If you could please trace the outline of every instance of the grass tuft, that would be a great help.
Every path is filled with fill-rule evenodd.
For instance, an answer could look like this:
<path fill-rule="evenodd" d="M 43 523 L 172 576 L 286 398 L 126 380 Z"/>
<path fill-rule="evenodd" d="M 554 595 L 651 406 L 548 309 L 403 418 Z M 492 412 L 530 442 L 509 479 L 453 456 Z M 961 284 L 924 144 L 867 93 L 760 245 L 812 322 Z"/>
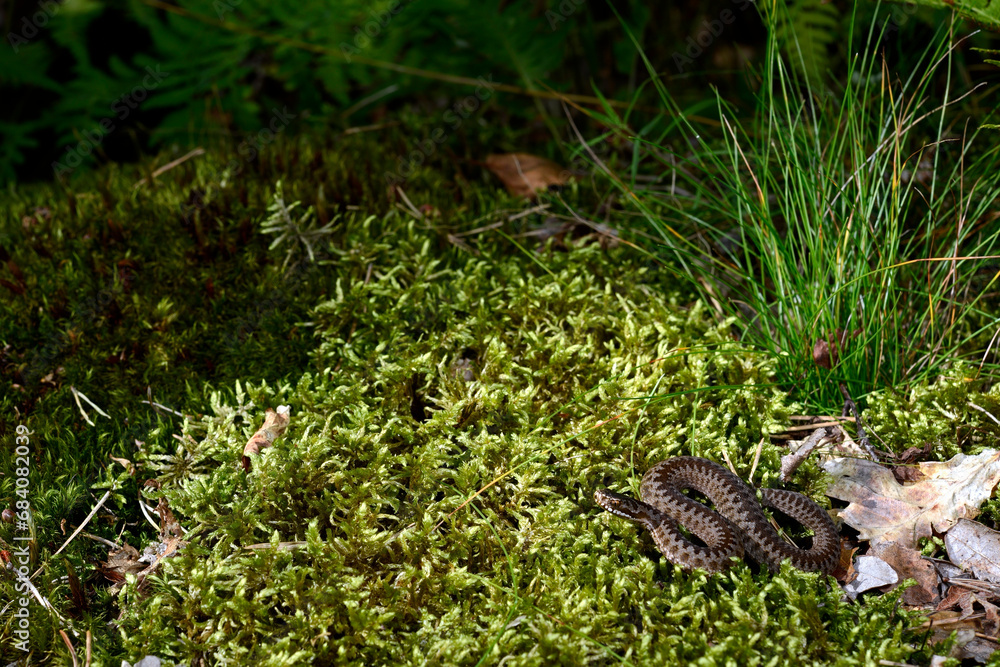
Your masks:
<path fill-rule="evenodd" d="M 993 208 L 1000 188 L 1000 146 L 980 133 L 992 117 L 962 118 L 950 76 L 955 38 L 951 26 L 942 26 L 911 73 L 901 78 L 888 70 L 873 49 L 863 51 L 851 61 L 844 81 L 820 85 L 814 76 L 802 77 L 780 57 L 773 33 L 758 84 L 755 111 L 747 120 L 736 107 L 717 97 L 718 132 L 692 125 L 655 73 L 653 83 L 675 121 L 666 127 L 654 121 L 636 133 L 624 119 L 608 113 L 600 118 L 637 145 L 626 177 L 611 176 L 630 204 L 659 237 L 658 254 L 723 317 L 735 317 L 742 340 L 776 358 L 779 382 L 816 409 L 830 409 L 841 402 L 840 383 L 858 398 L 879 387 L 898 387 L 933 379 L 956 359 L 980 359 L 997 327 L 984 302 L 1000 273 L 1000 231 Z M 653 186 L 638 176 L 657 175 Z M 824 346 L 827 362 L 815 362 Z"/>

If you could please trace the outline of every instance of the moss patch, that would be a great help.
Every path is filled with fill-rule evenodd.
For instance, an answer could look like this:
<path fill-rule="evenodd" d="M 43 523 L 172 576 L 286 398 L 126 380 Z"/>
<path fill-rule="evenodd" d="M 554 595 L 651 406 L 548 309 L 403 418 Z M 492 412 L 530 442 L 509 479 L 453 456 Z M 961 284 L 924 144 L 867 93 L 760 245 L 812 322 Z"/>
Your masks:
<path fill-rule="evenodd" d="M 210 662 L 273 665 L 340 662 L 363 664 L 569 664 L 625 662 L 635 664 L 740 664 L 865 663 L 875 656 L 899 660 L 913 653 L 902 636 L 909 620 L 893 610 L 893 596 L 863 607 L 848 605 L 820 577 L 786 570 L 777 578 L 740 566 L 728 577 L 708 578 L 676 571 L 635 527 L 602 513 L 592 501 L 593 489 L 607 486 L 635 493 L 641 472 L 668 455 L 695 454 L 719 458 L 723 448 L 745 473 L 759 438 L 786 416 L 789 406 L 770 381 L 771 361 L 734 345 L 728 331 L 699 306 L 686 310 L 663 295 L 671 292 L 625 248 L 606 253 L 593 244 L 542 256 L 543 265 L 487 249 L 479 256 L 445 263 L 416 224 L 391 217 L 353 221 L 354 230 L 327 266 L 342 274 L 330 299 L 316 305 L 309 319 L 320 341 L 313 356 L 315 370 L 288 384 L 250 382 L 211 394 L 212 415 L 184 423 L 186 472 L 176 473 L 177 461 L 156 461 L 174 474 L 162 493 L 191 532 L 183 554 L 168 561 L 146 600 L 131 589 L 123 594 L 123 641 L 131 654 L 152 653 L 186 662 L 204 655 Z M 293 427 L 245 473 L 238 467 L 241 449 L 267 405 L 290 404 Z M 303 541 L 293 550 L 245 550 L 247 544 Z M 763 458 L 773 471 L 779 453 L 765 445 Z"/>
<path fill-rule="evenodd" d="M 2 223 L 3 289 L 18 297 L 0 302 L 1 433 L 25 422 L 35 433 L 31 453 L 35 585 L 79 631 L 93 630 L 96 665 L 154 654 L 181 664 L 614 664 L 871 664 L 880 659 L 922 663 L 931 654 L 892 594 L 849 605 L 817 575 L 753 573 L 745 564 L 717 578 L 684 573 L 663 560 L 646 534 L 596 508 L 592 491 L 604 487 L 635 494 L 642 472 L 668 455 L 729 456 L 745 476 L 758 441 L 798 409 L 773 382 L 774 359 L 735 344 L 728 326 L 668 282 L 667 273 L 625 245 L 607 251 L 590 242 L 521 250 L 493 231 L 464 237 L 475 253 L 453 244 L 448 234 L 480 227 L 508 203 L 490 183 L 421 168 L 405 186 L 415 206 L 440 213 L 415 222 L 388 198 L 381 177 L 393 162 L 366 141 L 348 139 L 335 149 L 320 142 L 289 142 L 233 174 L 224 155 L 184 164 L 160 177 L 155 187 L 133 187 L 150 169 L 108 170 L 66 192 L 42 187 L 7 192 Z M 933 440 L 943 454 L 981 445 L 996 432 L 970 400 L 998 415 L 985 386 L 944 379 L 936 386 L 873 399 L 869 420 L 896 450 Z M 57 558 L 51 556 L 66 538 L 59 525 L 78 526 L 107 487 L 115 493 L 87 530 L 140 547 L 154 538 L 135 506 L 141 483 L 152 476 L 188 533 L 189 545 L 139 591 L 132 583 L 113 601 L 94 565 L 107 556 L 106 546 L 79 537 Z M 315 262 L 292 242 L 275 247 L 262 226 L 280 178 L 286 202 L 311 202 L 318 223 L 334 230 L 316 243 Z M 240 466 L 241 448 L 271 406 L 290 404 L 293 424 L 246 474 Z M 37 613 L 31 639 L 36 656 L 68 664 L 57 621 Z M 765 444 L 754 484 L 776 487 L 779 451 Z M 71 393 L 72 385 L 111 415 L 87 424 Z M 111 455 L 138 461 L 140 473 L 119 483 Z M 817 497 L 819 473 L 807 464 L 796 479 Z M 0 627 L 0 658 L 14 660 L 9 622 Z M 70 572 L 78 572 L 89 608 L 75 605 Z M 14 499 L 13 476 L 0 475 L 0 504 Z M 511 236 L 543 222 L 524 218 L 503 228 Z M 0 549 L 11 549 L 15 527 L 0 523 Z M 406 133 L 385 137 L 384 143 L 405 153 Z M 14 469 L 11 448 L 1 448 L 0 472 Z M 0 577 L 1 599 L 14 598 L 14 581 Z M 193 416 L 183 420 L 147 400 Z"/>

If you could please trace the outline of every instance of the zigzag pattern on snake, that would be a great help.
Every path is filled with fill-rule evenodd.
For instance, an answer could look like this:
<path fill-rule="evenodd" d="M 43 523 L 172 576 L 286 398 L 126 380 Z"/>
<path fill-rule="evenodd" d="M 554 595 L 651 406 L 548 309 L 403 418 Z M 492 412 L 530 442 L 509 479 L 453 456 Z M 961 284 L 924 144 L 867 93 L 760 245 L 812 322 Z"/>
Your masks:
<path fill-rule="evenodd" d="M 676 457 L 658 463 L 644 475 L 640 490 L 642 501 L 606 490 L 596 490 L 594 498 L 598 505 L 617 516 L 637 522 L 649 530 L 657 546 L 667 559 L 687 569 L 700 568 L 710 572 L 721 572 L 745 554 L 775 572 L 786 557 L 794 567 L 807 571 L 832 572 L 839 562 L 841 541 L 835 526 L 827 513 L 817 504 L 802 494 L 779 489 L 762 489 L 763 505 L 779 510 L 814 532 L 811 549 L 802 549 L 785 542 L 768 521 L 752 489 L 740 478 L 717 463 L 699 457 Z M 682 493 L 683 489 L 694 489 L 710 499 L 715 506 L 716 512 Z M 706 546 L 697 545 L 682 534 L 680 524 L 704 542 Z"/>

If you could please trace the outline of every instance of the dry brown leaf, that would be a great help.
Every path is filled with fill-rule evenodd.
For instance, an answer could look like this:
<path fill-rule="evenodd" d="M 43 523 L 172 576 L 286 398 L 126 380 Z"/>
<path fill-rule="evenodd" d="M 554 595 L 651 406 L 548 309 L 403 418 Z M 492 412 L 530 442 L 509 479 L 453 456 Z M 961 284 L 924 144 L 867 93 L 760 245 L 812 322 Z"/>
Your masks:
<path fill-rule="evenodd" d="M 266 410 L 264 423 L 248 441 L 244 449 L 242 460 L 242 464 L 245 471 L 249 472 L 251 468 L 250 456 L 259 454 L 261 450 L 270 447 L 276 439 L 283 434 L 290 420 L 289 406 L 280 405 L 276 411 L 269 408 Z"/>
<path fill-rule="evenodd" d="M 920 483 L 904 486 L 898 484 L 887 469 L 867 461 L 838 459 L 823 465 L 837 480 L 828 490 L 831 496 L 850 501 L 852 505 L 840 513 L 847 522 L 860 530 L 862 539 L 870 539 L 875 544 L 881 541 L 897 541 L 906 546 L 916 547 L 916 539 L 929 535 L 931 525 L 942 533 L 960 517 L 974 515 L 1000 478 L 1000 455 L 991 449 L 976 457 L 960 455 L 945 463 L 920 463 L 920 472 L 926 479 Z"/>
<path fill-rule="evenodd" d="M 853 562 L 857 547 L 849 547 L 842 544 L 840 559 L 833 573 L 836 579 L 842 583 L 845 583 L 855 578 L 857 575 Z"/>
<path fill-rule="evenodd" d="M 133 463 L 127 459 L 110 456 L 111 460 L 112 460 L 122 465 L 126 470 L 129 475 L 134 475 L 135 471 L 135 467 Z"/>
<path fill-rule="evenodd" d="M 562 186 L 568 181 L 569 172 L 555 162 L 541 157 L 523 153 L 489 155 L 485 161 L 486 167 L 501 180 L 511 195 L 534 198 L 537 191 L 547 189 L 551 186 Z"/>
<path fill-rule="evenodd" d="M 937 603 L 940 598 L 939 590 L 940 580 L 934 565 L 922 557 L 918 551 L 904 547 L 896 543 L 881 543 L 869 553 L 884 560 L 899 576 L 901 580 L 914 579 L 918 585 L 907 588 L 904 592 L 902 598 L 904 604 L 916 607 L 924 607 Z"/>
<path fill-rule="evenodd" d="M 907 464 L 914 463 L 920 460 L 925 460 L 930 454 L 933 448 L 932 443 L 928 442 L 922 447 L 909 447 L 897 456 L 897 462 L 901 464 Z"/>
<path fill-rule="evenodd" d="M 981 599 L 978 601 L 983 605 L 985 613 L 985 617 L 981 623 L 983 633 L 990 637 L 996 637 L 1000 628 L 1000 609 L 995 605 L 985 600 Z"/>
<path fill-rule="evenodd" d="M 827 370 L 831 370 L 832 366 L 837 364 L 837 357 L 836 344 L 831 345 L 826 340 L 818 339 L 815 344 L 812 352 L 814 363 L 818 366 Z"/>
<path fill-rule="evenodd" d="M 147 567 L 139 561 L 139 554 L 137 550 L 126 543 L 121 549 L 114 549 L 109 552 L 108 558 L 105 562 L 96 564 L 98 571 L 110 581 L 119 584 L 124 582 L 126 574 L 137 574 Z"/>
<path fill-rule="evenodd" d="M 978 635 L 985 635 L 982 639 L 996 638 L 1000 627 L 1000 609 L 988 600 L 989 594 L 983 595 L 959 586 L 953 586 L 948 595 L 939 605 L 933 617 L 936 613 L 957 607 L 961 612 L 957 615 L 957 620 L 973 623 Z M 974 605 L 978 605 L 984 610 L 980 612 Z M 987 649 L 988 645 L 980 648 Z"/>
<path fill-rule="evenodd" d="M 891 469 L 896 480 L 902 484 L 916 482 L 923 478 L 923 474 L 916 466 L 893 466 Z"/>
<path fill-rule="evenodd" d="M 821 338 L 816 341 L 812 352 L 814 362 L 819 367 L 830 370 L 839 363 L 839 351 L 845 344 L 849 338 L 854 338 L 860 334 L 862 330 L 858 328 L 848 334 L 844 329 L 837 329 L 833 332 L 828 332 L 825 338 Z"/>
<path fill-rule="evenodd" d="M 867 460 L 840 458 L 833 458 L 821 464 L 834 480 L 827 490 L 828 495 L 851 503 L 839 513 L 844 521 L 858 531 L 861 539 L 870 540 L 873 546 L 883 542 L 896 542 L 905 547 L 917 549 L 919 539 L 931 536 L 933 530 L 943 534 L 960 519 L 974 517 L 983 501 L 990 497 L 1000 478 L 1000 451 L 986 450 L 977 456 L 957 455 L 948 462 L 923 462 L 918 465 L 926 478 L 916 483 L 903 486 L 898 483 L 889 469 Z"/>
<path fill-rule="evenodd" d="M 958 586 L 951 586 L 948 591 L 947 595 L 941 601 L 936 608 L 937 612 L 958 607 L 963 610 L 963 614 L 968 609 L 968 613 L 964 616 L 972 615 L 972 599 L 974 595 L 974 591 Z"/>
<path fill-rule="evenodd" d="M 174 516 L 165 498 L 161 496 L 156 511 L 160 518 L 160 535 L 162 540 L 166 536 L 181 536 L 184 532 L 178 521 Z"/>
<path fill-rule="evenodd" d="M 947 560 L 932 558 L 929 560 L 934 564 L 939 576 L 941 580 L 947 582 L 951 579 L 963 578 L 966 574 L 961 568 Z"/>
<path fill-rule="evenodd" d="M 141 590 L 145 587 L 148 575 L 155 572 L 161 562 L 177 553 L 186 543 L 180 536 L 184 531 L 170 509 L 165 498 L 160 498 L 156 511 L 160 517 L 160 541 L 147 544 L 141 556 L 134 547 L 125 543 L 121 549 L 112 549 L 106 562 L 98 563 L 97 568 L 106 578 L 115 583 L 111 590 L 116 591 L 124 584 L 126 575 L 135 574 Z"/>
<path fill-rule="evenodd" d="M 1000 583 L 1000 533 L 974 521 L 962 519 L 945 535 L 945 544 L 950 560 L 964 569 L 972 571 L 978 579 Z"/>
<path fill-rule="evenodd" d="M 160 562 L 166 558 L 172 557 L 182 548 L 186 546 L 186 542 L 179 537 L 170 537 L 161 542 L 150 542 L 145 548 L 142 555 L 138 560 L 149 565 L 141 572 L 137 576 L 142 579 L 157 568 Z"/>

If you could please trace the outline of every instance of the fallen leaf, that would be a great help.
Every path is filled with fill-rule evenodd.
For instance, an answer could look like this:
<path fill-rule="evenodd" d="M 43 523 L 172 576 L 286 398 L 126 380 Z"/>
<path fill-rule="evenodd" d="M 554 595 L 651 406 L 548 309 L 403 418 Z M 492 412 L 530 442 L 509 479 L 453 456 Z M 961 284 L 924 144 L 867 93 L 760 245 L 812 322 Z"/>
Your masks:
<path fill-rule="evenodd" d="M 812 354 L 814 362 L 818 366 L 828 370 L 837 365 L 839 358 L 839 351 L 845 344 L 849 337 L 854 338 L 860 334 L 862 330 L 858 328 L 848 334 L 844 329 L 837 329 L 833 332 L 828 332 L 825 338 L 818 339 L 814 345 Z"/>
<path fill-rule="evenodd" d="M 171 537 L 161 542 L 152 542 L 147 545 L 144 550 L 138 561 L 142 563 L 148 563 L 149 565 L 137 575 L 140 579 L 154 571 L 161 561 L 176 554 L 178 550 L 186 546 L 186 542 L 178 537 Z"/>
<path fill-rule="evenodd" d="M 85 611 L 89 608 L 88 600 L 85 589 L 80 580 L 75 569 L 69 560 L 64 558 L 63 561 L 67 574 L 67 581 L 70 591 L 70 598 L 72 602 L 74 614 L 78 614 Z"/>
<path fill-rule="evenodd" d="M 167 503 L 166 498 L 161 497 L 155 511 L 160 515 L 160 535 L 162 540 L 166 536 L 181 536 L 184 532 L 178 521 L 177 521 Z"/>
<path fill-rule="evenodd" d="M 968 609 L 968 613 L 964 616 L 972 615 L 972 599 L 974 596 L 974 591 L 958 586 L 951 586 L 947 594 L 941 601 L 936 608 L 937 612 L 957 607 L 963 610 L 963 614 Z"/>
<path fill-rule="evenodd" d="M 123 583 L 127 574 L 137 574 L 146 567 L 139 560 L 139 554 L 137 550 L 126 543 L 121 549 L 114 549 L 110 551 L 106 561 L 97 565 L 98 571 L 109 580 L 117 584 Z"/>
<path fill-rule="evenodd" d="M 893 475 L 897 481 L 901 483 L 916 482 L 923 478 L 923 474 L 916 466 L 893 466 L 892 469 Z"/>
<path fill-rule="evenodd" d="M 990 637 L 996 637 L 1000 626 L 1000 611 L 997 606 L 985 600 L 979 599 L 980 603 L 983 605 L 985 612 L 985 617 L 981 623 L 983 633 Z"/>
<path fill-rule="evenodd" d="M 250 456 L 259 454 L 261 450 L 270 447 L 276 439 L 283 434 L 290 420 L 289 411 L 289 406 L 280 405 L 276 411 L 269 408 L 266 410 L 264 423 L 248 441 L 244 449 L 242 460 L 242 464 L 245 471 L 249 472 L 251 468 Z"/>
<path fill-rule="evenodd" d="M 569 172 L 553 161 L 537 156 L 521 153 L 489 155 L 485 161 L 486 167 L 502 181 L 510 194 L 530 198 L 534 198 L 537 191 L 547 189 L 552 186 L 560 186 L 567 183 Z"/>
<path fill-rule="evenodd" d="M 127 473 L 131 476 L 135 474 L 135 467 L 133 463 L 127 459 L 110 456 L 111 460 L 112 460 L 120 464 L 125 468 Z"/>
<path fill-rule="evenodd" d="M 854 599 L 861 593 L 868 590 L 896 584 L 899 580 L 897 573 L 883 560 L 874 556 L 859 556 L 855 561 L 855 570 L 857 574 L 854 580 L 844 585 L 844 589 L 850 598 Z"/>
<path fill-rule="evenodd" d="M 915 580 L 917 585 L 909 587 L 904 591 L 902 599 L 905 604 L 916 607 L 924 607 L 936 603 L 940 598 L 940 580 L 934 565 L 923 557 L 918 551 L 902 546 L 897 543 L 883 543 L 872 550 L 871 554 L 884 560 L 898 575 L 901 580 L 910 579 Z"/>
<path fill-rule="evenodd" d="M 833 573 L 837 580 L 843 583 L 854 579 L 857 575 L 854 565 L 854 555 L 857 551 L 857 547 L 848 547 L 842 544 L 840 560 Z"/>
<path fill-rule="evenodd" d="M 963 578 L 966 574 L 960 567 L 946 560 L 932 558 L 928 559 L 934 564 L 939 576 L 943 582 L 947 582 L 952 579 Z"/>
<path fill-rule="evenodd" d="M 832 366 L 836 364 L 837 354 L 835 344 L 831 346 L 826 340 L 818 339 L 815 344 L 812 352 L 814 363 L 818 366 L 827 370 L 831 370 Z M 831 356 L 833 359 L 831 362 Z"/>
<path fill-rule="evenodd" d="M 962 519 L 945 534 L 945 544 L 950 560 L 964 569 L 972 571 L 978 579 L 1000 583 L 1000 533 L 974 521 Z"/>
<path fill-rule="evenodd" d="M 97 568 L 109 581 L 115 582 L 111 591 L 115 592 L 123 585 L 128 574 L 135 575 L 141 591 L 146 585 L 146 578 L 157 569 L 163 560 L 175 554 L 187 544 L 180 536 L 184 531 L 170 509 L 165 498 L 160 498 L 156 511 L 160 516 L 160 541 L 154 541 L 147 544 L 141 556 L 135 548 L 126 543 L 119 549 L 112 549 L 106 562 L 98 563 Z"/>
<path fill-rule="evenodd" d="M 933 630 L 932 642 L 937 643 L 948 638 L 952 630 L 957 631 L 958 639 L 954 656 L 963 658 L 972 658 L 982 663 L 987 661 L 1000 646 L 995 639 L 1000 628 L 1000 609 L 985 598 L 987 597 L 970 590 L 964 590 L 959 587 L 953 587 L 949 594 L 929 617 L 929 623 Z M 957 607 L 960 611 L 947 611 Z M 974 607 L 982 607 L 982 611 Z"/>
<path fill-rule="evenodd" d="M 161 667 L 162 663 L 158 657 L 150 655 L 147 655 L 133 665 L 129 665 L 126 661 L 122 661 L 122 667 Z"/>
<path fill-rule="evenodd" d="M 933 449 L 932 444 L 928 442 L 922 447 L 910 447 L 903 451 L 897 458 L 898 463 L 903 464 L 915 463 L 916 461 L 926 459 Z"/>
<path fill-rule="evenodd" d="M 1000 451 L 989 449 L 976 456 L 957 455 L 948 462 L 921 462 L 918 466 L 926 479 L 903 486 L 898 483 L 889 469 L 868 460 L 841 458 L 833 458 L 821 464 L 834 480 L 827 490 L 829 496 L 849 502 L 848 507 L 840 511 L 841 518 L 858 531 L 860 539 L 870 540 L 873 547 L 882 542 L 896 542 L 902 546 L 916 549 L 921 538 L 930 537 L 933 530 L 943 534 L 960 519 L 974 517 L 1000 480 Z"/>

